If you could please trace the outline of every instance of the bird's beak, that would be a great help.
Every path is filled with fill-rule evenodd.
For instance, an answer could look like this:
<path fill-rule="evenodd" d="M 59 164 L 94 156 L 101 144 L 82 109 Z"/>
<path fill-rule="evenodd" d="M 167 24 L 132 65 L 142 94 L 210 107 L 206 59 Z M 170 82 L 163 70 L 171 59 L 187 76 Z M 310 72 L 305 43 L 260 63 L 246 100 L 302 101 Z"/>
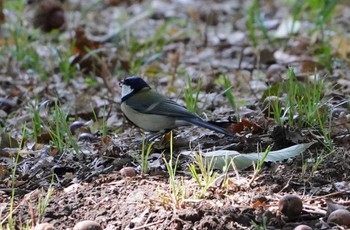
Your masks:
<path fill-rule="evenodd" d="M 124 83 L 124 80 L 121 80 L 119 83 L 119 85 L 121 88 Z"/>

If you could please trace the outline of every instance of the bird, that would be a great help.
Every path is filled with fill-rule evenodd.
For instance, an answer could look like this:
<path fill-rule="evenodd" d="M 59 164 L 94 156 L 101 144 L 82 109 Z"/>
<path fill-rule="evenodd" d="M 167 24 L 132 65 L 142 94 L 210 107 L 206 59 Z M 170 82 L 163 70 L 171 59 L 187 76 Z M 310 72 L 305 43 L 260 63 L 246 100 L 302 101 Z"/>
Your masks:
<path fill-rule="evenodd" d="M 166 133 L 175 128 L 182 126 L 194 125 L 205 128 L 223 134 L 230 136 L 234 136 L 233 133 L 223 128 L 207 122 L 196 114 L 189 111 L 183 106 L 179 104 L 167 97 L 155 91 L 141 78 L 137 76 L 129 76 L 120 81 L 120 85 L 122 89 L 121 102 L 121 109 L 126 118 L 135 125 L 144 130 L 150 132 Z"/>

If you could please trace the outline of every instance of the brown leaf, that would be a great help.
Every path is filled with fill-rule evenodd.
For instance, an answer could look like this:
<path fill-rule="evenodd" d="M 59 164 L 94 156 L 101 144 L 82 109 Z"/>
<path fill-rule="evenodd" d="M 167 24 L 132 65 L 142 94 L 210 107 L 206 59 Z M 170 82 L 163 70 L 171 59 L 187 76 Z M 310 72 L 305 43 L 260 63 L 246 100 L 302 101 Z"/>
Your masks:
<path fill-rule="evenodd" d="M 82 27 L 77 27 L 75 30 L 75 44 L 72 50 L 73 55 L 74 54 L 78 54 L 83 56 L 87 54 L 89 51 L 97 49 L 100 47 L 100 43 L 93 41 L 92 41 L 86 36 L 85 31 Z"/>
<path fill-rule="evenodd" d="M 54 156 L 58 154 L 59 154 L 59 148 L 51 148 L 53 149 L 49 152 L 49 156 Z"/>
<path fill-rule="evenodd" d="M 262 130 L 262 127 L 261 127 L 253 122 L 246 119 L 242 119 L 241 122 L 234 124 L 232 124 L 230 128 L 231 130 L 232 131 L 238 133 L 248 129 L 252 131 L 257 131 Z"/>
<path fill-rule="evenodd" d="M 318 63 L 310 60 L 306 60 L 302 62 L 301 67 L 301 72 L 304 73 L 315 73 L 319 70 L 323 69 L 323 67 Z"/>
<path fill-rule="evenodd" d="M 347 38 L 341 35 L 336 35 L 332 38 L 331 43 L 331 44 L 333 48 L 334 49 L 336 54 L 341 58 L 346 59 L 348 55 L 350 52 L 350 40 Z"/>
<path fill-rule="evenodd" d="M 264 207 L 262 208 L 266 210 L 266 209 L 270 206 L 265 203 L 267 202 L 263 202 L 259 200 L 255 201 L 252 205 L 252 206 L 254 209 L 258 207 Z"/>

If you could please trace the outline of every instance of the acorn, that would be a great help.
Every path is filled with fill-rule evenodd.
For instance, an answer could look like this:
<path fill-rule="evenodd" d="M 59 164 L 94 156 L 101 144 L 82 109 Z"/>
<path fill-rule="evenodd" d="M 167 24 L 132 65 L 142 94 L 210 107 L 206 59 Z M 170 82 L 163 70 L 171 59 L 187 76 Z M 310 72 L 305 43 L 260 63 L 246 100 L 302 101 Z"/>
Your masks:
<path fill-rule="evenodd" d="M 120 170 L 120 174 L 124 177 L 135 177 L 136 175 L 136 170 L 132 167 L 125 167 Z"/>
<path fill-rule="evenodd" d="M 65 27 L 65 14 L 62 3 L 60 1 L 56 0 L 46 0 L 39 3 L 39 4 L 36 8 L 34 14 L 32 23 L 35 28 L 39 28 L 43 31 L 45 32 L 49 32 L 55 29 L 59 30 L 63 30 Z"/>
<path fill-rule="evenodd" d="M 288 219 L 293 220 L 295 219 L 301 214 L 303 206 L 302 201 L 299 197 L 295 195 L 287 194 L 279 200 L 279 204 L 278 204 L 280 212 L 288 218 Z"/>
<path fill-rule="evenodd" d="M 78 222 L 74 227 L 73 230 L 102 230 L 102 228 L 97 222 L 89 220 L 85 220 L 85 221 Z"/>
<path fill-rule="evenodd" d="M 347 210 L 343 209 L 339 209 L 334 211 L 328 216 L 327 223 L 331 223 L 330 222 L 340 225 L 345 226 L 348 228 L 350 227 L 350 212 Z"/>

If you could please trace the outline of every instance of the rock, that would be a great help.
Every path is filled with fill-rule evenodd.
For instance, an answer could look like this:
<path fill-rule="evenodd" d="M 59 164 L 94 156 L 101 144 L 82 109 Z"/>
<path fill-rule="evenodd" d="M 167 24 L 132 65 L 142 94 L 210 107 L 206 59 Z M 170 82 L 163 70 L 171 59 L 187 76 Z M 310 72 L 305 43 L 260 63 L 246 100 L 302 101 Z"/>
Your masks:
<path fill-rule="evenodd" d="M 35 230 L 55 230 L 54 226 L 48 223 L 40 223 L 42 224 L 38 224 L 32 229 Z"/>
<path fill-rule="evenodd" d="M 312 228 L 306 225 L 299 225 L 295 227 L 294 230 L 312 230 Z"/>
<path fill-rule="evenodd" d="M 122 176 L 127 177 L 135 177 L 136 175 L 136 170 L 132 167 L 125 167 L 121 169 L 120 172 Z"/>
<path fill-rule="evenodd" d="M 79 222 L 74 226 L 73 230 L 102 230 L 102 227 L 96 222 L 94 221 L 87 220 Z"/>

